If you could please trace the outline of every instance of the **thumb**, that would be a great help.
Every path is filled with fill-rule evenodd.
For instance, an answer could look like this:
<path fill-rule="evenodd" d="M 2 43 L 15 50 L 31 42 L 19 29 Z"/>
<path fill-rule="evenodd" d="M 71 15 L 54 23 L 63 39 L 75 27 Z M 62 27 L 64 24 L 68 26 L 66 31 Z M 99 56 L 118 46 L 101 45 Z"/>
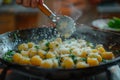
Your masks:
<path fill-rule="evenodd" d="M 43 0 L 37 0 L 37 2 L 41 5 L 43 5 Z"/>

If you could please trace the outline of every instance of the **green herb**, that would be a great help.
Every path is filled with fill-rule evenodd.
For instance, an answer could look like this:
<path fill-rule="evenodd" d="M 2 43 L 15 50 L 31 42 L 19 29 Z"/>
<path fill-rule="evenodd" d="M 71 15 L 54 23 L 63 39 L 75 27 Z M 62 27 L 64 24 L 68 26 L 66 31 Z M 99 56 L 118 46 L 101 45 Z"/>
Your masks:
<path fill-rule="evenodd" d="M 35 47 L 37 50 L 41 48 L 39 46 L 35 46 Z"/>
<path fill-rule="evenodd" d="M 60 65 L 61 63 L 60 59 L 61 61 L 61 56 L 60 58 L 59 56 L 55 58 L 58 60 L 58 64 Z"/>
<path fill-rule="evenodd" d="M 102 59 L 102 62 L 105 63 L 110 62 L 112 60 L 108 60 Z"/>
<path fill-rule="evenodd" d="M 87 62 L 87 58 L 80 58 L 81 61 L 83 61 Z"/>
<path fill-rule="evenodd" d="M 93 44 L 91 42 L 87 41 L 86 45 L 87 43 L 87 47 L 88 46 L 92 48 L 95 48 Z"/>
<path fill-rule="evenodd" d="M 5 55 L 13 56 L 15 53 L 15 51 L 9 50 Z"/>
<path fill-rule="evenodd" d="M 46 47 L 49 47 L 50 42 L 47 42 L 46 45 Z"/>
<path fill-rule="evenodd" d="M 120 29 L 120 18 L 115 17 L 108 22 L 108 26 L 111 28 Z"/>
<path fill-rule="evenodd" d="M 70 53 L 72 53 L 73 49 L 70 49 Z"/>
<path fill-rule="evenodd" d="M 49 51 L 50 49 L 48 46 L 45 50 L 45 51 Z"/>
<path fill-rule="evenodd" d="M 5 52 L 5 56 L 4 54 L 2 58 L 7 61 L 12 62 L 13 61 L 12 56 L 16 53 L 14 51 L 10 50 L 6 53 Z"/>
<path fill-rule="evenodd" d="M 88 40 L 86 44 L 89 45 L 90 43 Z"/>
<path fill-rule="evenodd" d="M 103 61 L 101 62 L 106 63 L 106 60 L 104 59 L 101 60 Z"/>
<path fill-rule="evenodd" d="M 76 62 L 77 64 L 77 59 L 75 55 L 71 54 L 68 56 L 71 57 L 75 64 Z"/>
<path fill-rule="evenodd" d="M 60 46 L 58 45 L 60 44 L 56 44 L 56 47 Z"/>
<path fill-rule="evenodd" d="M 62 57 L 58 56 L 57 55 L 56 59 L 60 59 Z"/>
<path fill-rule="evenodd" d="M 17 35 L 18 34 L 14 33 L 14 38 L 17 39 L 18 39 Z"/>
<path fill-rule="evenodd" d="M 76 59 L 78 58 L 74 58 L 73 60 L 75 64 L 76 64 L 78 60 Z"/>
<path fill-rule="evenodd" d="M 17 50 L 16 52 L 21 53 L 21 50 Z"/>
<path fill-rule="evenodd" d="M 4 55 L 3 58 L 5 61 L 12 62 L 13 60 L 12 56 Z"/>
<path fill-rule="evenodd" d="M 71 54 L 68 56 L 70 57 L 74 60 L 75 59 L 75 55 Z"/>

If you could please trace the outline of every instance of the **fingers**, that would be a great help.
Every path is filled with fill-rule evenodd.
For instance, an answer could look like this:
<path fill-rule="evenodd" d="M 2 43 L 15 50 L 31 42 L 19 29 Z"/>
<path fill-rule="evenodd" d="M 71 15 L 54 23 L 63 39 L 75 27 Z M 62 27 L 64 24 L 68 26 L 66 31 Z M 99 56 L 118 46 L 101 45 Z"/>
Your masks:
<path fill-rule="evenodd" d="M 21 4 L 22 2 L 22 0 L 16 0 L 17 5 L 18 4 Z"/>
<path fill-rule="evenodd" d="M 19 4 L 20 4 L 26 7 L 31 7 L 36 8 L 38 3 L 38 1 L 36 0 L 16 0 L 16 3 Z"/>
<path fill-rule="evenodd" d="M 40 5 L 42 5 L 43 4 L 43 0 L 37 0 Z"/>
<path fill-rule="evenodd" d="M 31 3 L 31 7 L 35 8 L 36 6 L 37 8 L 37 0 L 32 0 Z"/>
<path fill-rule="evenodd" d="M 30 7 L 31 5 L 31 0 L 23 0 L 23 5 L 26 7 Z"/>

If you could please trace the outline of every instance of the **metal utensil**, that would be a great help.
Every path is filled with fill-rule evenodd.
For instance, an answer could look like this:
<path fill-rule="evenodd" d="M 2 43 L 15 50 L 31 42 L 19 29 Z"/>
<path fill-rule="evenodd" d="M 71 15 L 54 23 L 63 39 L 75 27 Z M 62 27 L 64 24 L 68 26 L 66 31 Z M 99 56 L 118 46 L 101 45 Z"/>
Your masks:
<path fill-rule="evenodd" d="M 55 15 L 43 2 L 44 1 L 39 0 L 38 5 L 38 7 L 43 13 L 49 17 L 52 21 L 53 22 L 56 24 L 56 27 L 59 33 L 65 37 L 67 38 L 71 36 L 74 31 L 76 30 L 75 25 L 75 24 L 74 20 L 70 17 L 66 16 L 61 16 L 63 15 L 59 16 Z"/>

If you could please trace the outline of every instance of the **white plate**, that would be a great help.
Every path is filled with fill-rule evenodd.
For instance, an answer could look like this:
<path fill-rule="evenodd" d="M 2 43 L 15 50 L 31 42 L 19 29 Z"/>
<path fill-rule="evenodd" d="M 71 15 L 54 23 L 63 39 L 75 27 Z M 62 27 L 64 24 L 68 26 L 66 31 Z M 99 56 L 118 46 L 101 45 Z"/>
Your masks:
<path fill-rule="evenodd" d="M 99 29 L 112 31 L 120 31 L 120 29 L 115 29 L 108 27 L 107 23 L 109 22 L 109 19 L 96 19 L 98 20 L 94 20 L 92 23 L 92 26 L 98 28 Z"/>

